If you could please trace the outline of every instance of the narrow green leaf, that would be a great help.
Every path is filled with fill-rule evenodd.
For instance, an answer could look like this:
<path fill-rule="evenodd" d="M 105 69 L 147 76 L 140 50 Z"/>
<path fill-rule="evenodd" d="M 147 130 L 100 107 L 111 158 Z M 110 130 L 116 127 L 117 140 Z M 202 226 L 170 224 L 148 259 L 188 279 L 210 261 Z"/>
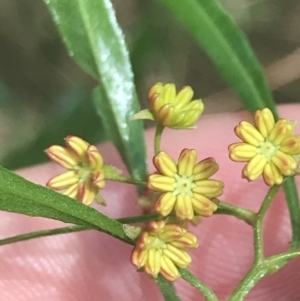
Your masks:
<path fill-rule="evenodd" d="M 269 107 L 277 116 L 275 105 L 269 88 L 266 83 L 262 68 L 251 48 L 245 36 L 239 29 L 232 19 L 223 9 L 217 0 L 201 1 L 203 0 L 186 0 L 182 2 L 171 0 L 160 0 L 174 15 L 201 46 L 210 57 L 222 76 L 237 93 L 248 110 L 252 112 L 258 109 Z"/>
<path fill-rule="evenodd" d="M 212 60 L 221 75 L 236 92 L 245 106 L 250 112 L 267 107 L 271 109 L 276 119 L 278 119 L 278 115 L 276 109 L 270 90 L 267 85 L 262 68 L 251 48 L 245 36 L 232 19 L 225 11 L 217 0 L 202 1 L 200 0 L 186 0 L 179 5 L 178 1 L 170 0 L 160 0 L 173 14 L 182 24 L 195 39 Z M 300 212 L 298 195 L 296 186 L 292 179 L 288 179 L 284 185 L 292 225 L 293 239 L 291 246 L 299 245 L 300 239 L 299 220 L 300 222 Z"/>
<path fill-rule="evenodd" d="M 23 234 L 3 239 L 0 240 L 0 246 L 2 246 L 8 244 L 19 242 L 28 240 L 47 236 L 50 236 L 62 234 L 77 232 L 88 230 L 92 229 L 91 228 L 83 226 L 70 226 L 68 227 L 64 227 L 52 229 L 44 230 L 33 232 Z"/>
<path fill-rule="evenodd" d="M 140 110 L 135 89 L 132 70 L 130 65 L 129 56 L 124 37 L 116 19 L 115 12 L 110 0 L 45 0 L 52 12 L 54 19 L 59 28 L 72 56 L 87 71 L 101 81 L 101 86 L 103 97 L 97 97 L 96 105 L 100 116 L 104 117 L 103 121 L 108 134 L 112 139 L 120 153 L 131 174 L 138 179 L 145 179 L 147 173 L 145 159 L 146 159 L 143 132 L 143 128 L 140 122 L 131 122 L 131 116 Z"/>
<path fill-rule="evenodd" d="M 132 243 L 124 233 L 121 223 L 108 217 L 94 209 L 63 195 L 57 193 L 51 190 L 32 183 L 0 166 L 0 210 L 11 212 L 19 213 L 31 216 L 37 216 L 49 218 L 65 222 L 88 227 L 107 233 L 127 243 Z"/>
<path fill-rule="evenodd" d="M 290 246 L 290 250 L 295 250 L 299 249 L 300 243 L 300 212 L 299 197 L 297 188 L 294 177 L 288 177 L 290 178 L 286 179 L 283 185 L 285 194 L 287 199 L 287 203 L 290 215 L 292 230 L 292 240 Z"/>
<path fill-rule="evenodd" d="M 102 87 L 97 87 L 93 92 L 94 101 L 97 111 L 103 122 L 104 127 L 119 151 L 130 172 L 134 178 L 142 180 L 146 179 L 145 154 L 144 146 L 141 146 L 141 141 L 144 141 L 142 135 L 141 130 L 143 127 L 140 121 L 134 121 L 130 119 L 131 115 L 129 116 L 122 113 L 116 103 L 112 105 L 107 104 L 105 99 L 106 99 L 105 93 Z M 120 103 L 122 107 L 124 106 Z"/>
<path fill-rule="evenodd" d="M 177 294 L 173 284 L 160 275 L 155 279 L 155 281 L 158 285 L 160 289 L 165 301 L 181 301 L 181 300 Z"/>

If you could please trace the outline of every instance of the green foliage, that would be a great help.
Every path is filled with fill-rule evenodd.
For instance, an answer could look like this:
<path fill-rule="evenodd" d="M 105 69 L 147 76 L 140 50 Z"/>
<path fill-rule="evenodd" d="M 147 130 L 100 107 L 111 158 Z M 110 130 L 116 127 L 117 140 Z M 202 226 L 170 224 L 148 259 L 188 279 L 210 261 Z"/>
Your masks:
<path fill-rule="evenodd" d="M 101 96 L 98 89 L 95 93 L 97 95 L 95 103 L 98 111 L 103 120 L 107 135 L 112 139 L 119 151 L 124 161 L 132 175 L 137 178 L 142 179 L 146 178 L 145 150 L 143 134 L 143 129 L 140 123 L 136 122 L 131 122 L 131 116 L 140 109 L 133 80 L 133 75 L 123 34 L 116 20 L 115 13 L 112 4 L 107 0 L 77 0 L 73 1 L 65 0 L 45 0 L 52 12 L 54 19 L 60 31 L 72 57 L 89 73 L 101 81 Z"/>
<path fill-rule="evenodd" d="M 251 48 L 245 36 L 239 29 L 232 19 L 224 10 L 217 0 L 206 1 L 196 0 L 187 0 L 178 5 L 177 1 L 169 0 L 160 0 L 175 16 L 196 40 L 210 57 L 222 76 L 238 94 L 248 110 L 252 112 L 258 109 L 261 109 L 267 106 L 276 114 L 275 105 L 265 79 L 262 68 Z"/>
<path fill-rule="evenodd" d="M 24 214 L 31 216 L 37 216 L 49 218 L 62 221 L 62 222 L 85 226 L 105 232 L 126 242 L 130 242 L 124 232 L 120 222 L 113 220 L 94 209 L 63 195 L 38 185 L 34 184 L 11 172 L 0 166 L 0 210 Z"/>

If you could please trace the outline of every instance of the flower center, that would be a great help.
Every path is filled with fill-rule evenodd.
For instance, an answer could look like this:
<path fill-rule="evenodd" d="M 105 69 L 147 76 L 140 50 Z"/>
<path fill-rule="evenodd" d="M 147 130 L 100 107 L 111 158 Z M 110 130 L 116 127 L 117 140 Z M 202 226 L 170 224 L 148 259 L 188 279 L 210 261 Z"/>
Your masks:
<path fill-rule="evenodd" d="M 166 243 L 162 240 L 159 238 L 155 236 L 152 236 L 148 244 L 148 249 L 153 249 L 160 250 L 166 247 Z"/>
<path fill-rule="evenodd" d="M 267 158 L 268 162 L 270 162 L 272 158 L 275 154 L 275 152 L 281 147 L 275 145 L 267 139 L 266 140 L 266 141 L 260 143 L 259 147 L 257 149 L 257 153 L 258 153 L 265 156 Z"/>
<path fill-rule="evenodd" d="M 80 182 L 83 182 L 90 177 L 91 171 L 90 167 L 89 166 L 89 165 L 81 163 L 83 164 L 79 165 L 78 165 L 76 169 L 78 178 Z"/>
<path fill-rule="evenodd" d="M 176 180 L 174 184 L 173 183 L 174 189 L 173 194 L 176 195 L 180 194 L 183 196 L 187 195 L 192 196 L 193 196 L 193 192 L 192 190 L 196 185 L 194 182 L 193 176 L 188 177 L 184 175 L 181 176 L 177 174 L 174 175 L 175 180 Z"/>

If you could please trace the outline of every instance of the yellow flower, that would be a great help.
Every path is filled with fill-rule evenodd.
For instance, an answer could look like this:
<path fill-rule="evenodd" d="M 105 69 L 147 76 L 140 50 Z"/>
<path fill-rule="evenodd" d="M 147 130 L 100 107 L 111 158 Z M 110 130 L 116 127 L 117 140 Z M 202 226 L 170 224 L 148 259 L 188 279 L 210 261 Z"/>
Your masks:
<path fill-rule="evenodd" d="M 235 129 L 235 134 L 244 142 L 231 144 L 229 147 L 230 158 L 234 161 L 243 162 L 248 162 L 245 166 L 242 173 L 244 177 L 251 181 L 256 180 L 261 174 L 266 184 L 271 186 L 275 184 L 280 185 L 283 181 L 283 176 L 290 176 L 294 174 L 297 168 L 297 157 L 300 153 L 300 136 L 293 136 L 292 134 L 295 126 L 295 122 L 284 119 L 279 119 L 276 124 L 272 112 L 267 108 L 255 112 L 255 126 L 246 121 L 242 121 Z"/>
<path fill-rule="evenodd" d="M 176 89 L 174 84 L 163 84 L 159 82 L 153 86 L 151 88 L 148 94 L 148 98 L 155 120 L 163 125 L 163 126 L 173 128 L 191 128 L 195 127 L 194 123 L 195 123 L 202 113 L 204 109 L 204 106 L 202 100 L 192 100 L 194 92 L 191 87 L 187 86 L 183 87 L 177 94 Z"/>
<path fill-rule="evenodd" d="M 175 162 L 167 153 L 161 151 L 154 157 L 153 162 L 158 172 L 149 176 L 147 186 L 153 190 L 163 192 L 154 205 L 154 210 L 165 216 L 169 215 L 174 208 L 178 218 L 183 219 L 193 219 L 195 213 L 204 216 L 210 216 L 217 209 L 217 205 L 209 199 L 221 195 L 223 190 L 224 185 L 222 181 L 208 179 L 216 173 L 219 167 L 213 158 L 207 158 L 201 161 L 196 164 L 197 156 L 197 152 L 192 149 L 184 149 L 179 156 L 178 165 Z"/>
<path fill-rule="evenodd" d="M 104 201 L 98 193 L 98 190 L 104 188 L 105 184 L 103 170 L 102 172 L 103 161 L 102 157 L 95 146 L 88 143 L 79 137 L 73 136 L 69 136 L 65 138 L 67 148 L 56 145 L 52 146 L 45 151 L 46 153 L 51 159 L 67 169 L 67 171 L 49 180 L 47 186 L 52 189 L 57 191 L 64 190 L 64 194 L 76 199 L 89 206 L 96 198 L 105 205 Z"/>
<path fill-rule="evenodd" d="M 197 237 L 190 232 L 176 224 L 167 224 L 162 220 L 158 221 L 153 221 L 148 224 L 147 228 L 142 232 L 137 241 L 131 256 L 131 262 L 139 268 L 137 269 L 144 268 L 145 272 L 156 278 L 159 273 L 169 281 L 174 281 L 181 277 L 177 267 L 183 268 L 187 268 L 192 261 L 190 255 L 183 249 L 188 248 L 197 248 L 198 244 Z"/>

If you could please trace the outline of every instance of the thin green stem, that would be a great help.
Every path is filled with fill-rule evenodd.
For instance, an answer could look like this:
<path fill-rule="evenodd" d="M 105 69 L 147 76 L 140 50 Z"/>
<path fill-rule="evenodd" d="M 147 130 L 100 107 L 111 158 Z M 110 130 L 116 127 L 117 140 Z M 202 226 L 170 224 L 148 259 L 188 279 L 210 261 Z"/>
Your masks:
<path fill-rule="evenodd" d="M 149 213 L 151 214 L 137 216 L 121 218 L 120 218 L 116 220 L 123 224 L 137 223 L 142 222 L 146 222 L 154 220 L 158 220 L 162 218 L 162 217 L 160 214 L 156 213 Z"/>
<path fill-rule="evenodd" d="M 257 218 L 255 223 L 254 226 L 254 239 L 255 259 L 255 263 L 261 262 L 264 258 L 264 252 L 263 235 L 263 231 L 262 226 L 264 217 L 278 191 L 281 186 L 277 185 L 273 185 L 269 190 L 262 204 L 260 209 L 257 214 Z"/>
<path fill-rule="evenodd" d="M 0 240 L 0 246 L 2 246 L 8 244 L 19 242 L 23 241 L 42 237 L 55 235 L 62 234 L 77 232 L 88 230 L 91 230 L 91 228 L 84 226 L 69 226 L 67 227 L 58 228 L 54 229 L 44 230 L 18 235 Z"/>
<path fill-rule="evenodd" d="M 281 268 L 292 259 L 300 256 L 300 251 L 289 251 L 276 255 L 272 256 L 268 258 L 268 262 L 272 265 L 280 265 Z M 282 266 L 281 265 L 280 263 L 282 263 Z"/>
<path fill-rule="evenodd" d="M 206 301 L 216 301 L 220 300 L 218 298 L 212 290 L 206 285 L 202 282 L 190 272 L 186 269 L 179 268 L 180 273 L 183 279 L 189 283 L 198 290 L 204 295 Z"/>
<path fill-rule="evenodd" d="M 121 176 L 117 176 L 119 177 L 110 177 L 112 178 L 106 177 L 107 181 L 108 180 L 119 182 L 135 185 L 140 186 L 146 186 L 147 184 L 147 182 L 142 181 L 135 179 L 125 177 Z"/>
<path fill-rule="evenodd" d="M 214 199 L 213 201 L 218 205 L 218 209 L 217 210 L 214 214 L 225 214 L 233 216 L 244 221 L 249 225 L 253 225 L 256 219 L 256 214 L 252 211 L 251 210 L 236 206 L 222 201 L 218 199 Z"/>
<path fill-rule="evenodd" d="M 158 123 L 156 127 L 155 138 L 154 142 L 154 146 L 155 154 L 157 154 L 160 150 L 160 145 L 161 141 L 162 133 L 164 129 L 164 126 L 163 125 Z"/>
<path fill-rule="evenodd" d="M 227 301 L 240 301 L 244 300 L 244 298 L 257 283 L 262 278 L 267 274 L 267 269 L 265 269 L 258 265 L 253 265 L 244 278 L 243 278 L 235 289 L 232 293 L 226 300 Z"/>
<path fill-rule="evenodd" d="M 155 281 L 158 285 L 160 289 L 165 301 L 181 301 L 181 300 L 177 294 L 175 289 L 173 283 L 166 280 L 163 276 L 159 275 L 158 276 L 155 280 L 154 278 Z"/>

